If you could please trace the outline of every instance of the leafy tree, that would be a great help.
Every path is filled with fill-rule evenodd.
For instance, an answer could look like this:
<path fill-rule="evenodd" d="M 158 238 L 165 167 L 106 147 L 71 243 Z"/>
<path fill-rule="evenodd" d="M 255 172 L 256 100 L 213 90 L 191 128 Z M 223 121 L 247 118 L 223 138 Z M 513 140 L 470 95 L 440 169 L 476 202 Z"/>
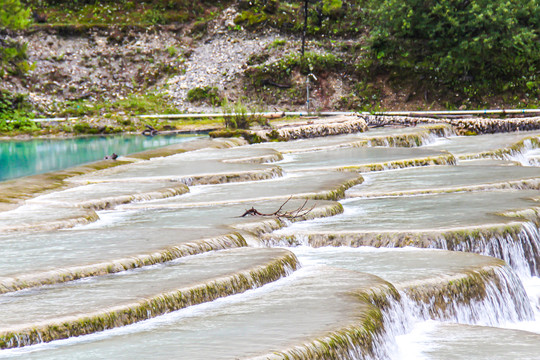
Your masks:
<path fill-rule="evenodd" d="M 532 84 L 540 84 L 540 4 L 538 0 L 387 0 L 381 1 L 373 0 L 372 33 L 370 46 L 377 63 L 384 66 L 407 70 L 439 80 L 455 86 L 464 80 L 487 84 L 501 84 L 505 81 L 526 81 L 528 88 Z"/>
<path fill-rule="evenodd" d="M 28 70 L 29 66 L 26 60 L 26 44 L 20 44 L 8 39 L 4 36 L 0 34 L 0 79 L 7 73 L 23 73 Z M 0 0 L 0 31 L 4 32 L 6 29 L 17 30 L 25 28 L 30 22 L 30 9 L 26 9 L 18 0 Z"/>

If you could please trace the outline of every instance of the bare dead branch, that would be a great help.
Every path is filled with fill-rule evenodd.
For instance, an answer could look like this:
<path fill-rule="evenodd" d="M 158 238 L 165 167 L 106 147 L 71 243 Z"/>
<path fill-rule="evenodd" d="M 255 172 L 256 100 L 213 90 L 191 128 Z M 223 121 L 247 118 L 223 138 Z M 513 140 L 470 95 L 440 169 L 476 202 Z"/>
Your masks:
<path fill-rule="evenodd" d="M 300 208 L 297 209 L 295 213 L 295 217 L 297 217 L 299 213 L 303 210 L 306 205 L 308 201 L 308 199 L 306 199 Z"/>
<path fill-rule="evenodd" d="M 260 216 L 269 217 L 274 216 L 278 218 L 294 219 L 302 217 L 309 213 L 315 208 L 316 204 L 314 204 L 310 209 L 306 209 L 307 202 L 308 204 L 308 199 L 305 199 L 304 203 L 299 207 L 293 210 L 287 211 L 282 211 L 284 206 L 292 199 L 291 195 L 278 209 L 278 210 L 272 213 L 262 213 L 253 207 L 245 211 L 240 217 L 253 216 Z"/>
<path fill-rule="evenodd" d="M 276 215 L 282 210 L 283 206 L 287 204 L 292 198 L 292 194 L 279 208 L 274 214 L 275 215 Z"/>

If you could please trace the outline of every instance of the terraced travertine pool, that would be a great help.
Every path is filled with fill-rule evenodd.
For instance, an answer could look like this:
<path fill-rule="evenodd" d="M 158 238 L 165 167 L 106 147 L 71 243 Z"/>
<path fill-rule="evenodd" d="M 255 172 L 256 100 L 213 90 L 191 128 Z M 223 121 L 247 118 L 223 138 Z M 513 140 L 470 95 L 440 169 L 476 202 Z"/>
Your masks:
<path fill-rule="evenodd" d="M 115 358 L 264 359 L 431 359 L 454 358 L 532 359 L 540 350 L 540 292 L 536 284 L 540 283 L 540 169 L 536 160 L 540 131 L 459 137 L 448 126 L 428 125 L 411 128 L 383 128 L 361 133 L 277 143 L 243 145 L 237 140 L 207 140 L 95 165 L 82 171 L 64 171 L 61 177 L 45 184 L 42 178 L 24 178 L 17 184 L 0 183 L 7 206 L 0 213 L 0 238 L 3 260 L 0 264 L 0 358 L 73 359 Z M 250 209 L 265 216 L 242 216 Z M 493 338 L 504 338 L 507 346 L 494 343 Z"/>

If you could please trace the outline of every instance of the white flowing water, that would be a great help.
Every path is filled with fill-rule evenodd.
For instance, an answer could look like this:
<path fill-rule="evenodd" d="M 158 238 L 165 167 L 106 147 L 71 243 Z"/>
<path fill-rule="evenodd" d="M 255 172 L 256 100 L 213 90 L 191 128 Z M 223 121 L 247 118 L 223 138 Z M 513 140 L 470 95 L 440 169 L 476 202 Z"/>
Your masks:
<path fill-rule="evenodd" d="M 450 152 L 457 156 L 461 156 L 471 154 L 495 150 L 508 147 L 521 140 L 527 137 L 540 135 L 540 131 L 517 131 L 519 132 L 505 133 L 488 134 L 473 136 L 460 136 L 450 137 L 442 141 L 426 145 L 427 148 L 439 150 L 445 150 Z"/>
<path fill-rule="evenodd" d="M 366 237 L 389 236 L 409 241 L 416 236 L 421 240 L 415 245 L 433 249 L 354 247 L 291 247 L 303 267 L 293 274 L 265 286 L 133 324 L 78 337 L 14 349 L 0 350 L 0 358 L 33 358 L 37 359 L 152 358 L 226 359 L 235 358 L 436 359 L 449 358 L 531 358 L 538 349 L 540 299 L 538 211 L 538 169 L 500 160 L 462 161 L 458 166 L 446 165 L 366 174 L 366 181 L 346 193 L 353 198 L 341 201 L 345 213 L 333 217 L 296 223 L 271 235 L 277 243 L 282 236 L 292 236 L 308 244 L 315 239 L 333 241 L 341 236 Z M 156 254 L 179 247 L 213 250 L 203 239 L 246 236 L 253 245 L 260 234 L 290 223 L 284 219 L 239 217 L 250 205 L 264 213 L 274 212 L 290 196 L 333 197 L 360 179 L 358 173 L 334 171 L 341 168 L 379 164 L 378 170 L 398 161 L 403 168 L 422 164 L 411 160 L 466 155 L 500 149 L 536 133 L 489 135 L 474 138 L 452 137 L 437 141 L 428 133 L 416 144 L 433 145 L 413 148 L 369 147 L 365 145 L 396 144 L 396 140 L 383 137 L 415 134 L 415 129 L 382 129 L 366 134 L 225 149 L 205 149 L 136 163 L 69 179 L 72 188 L 40 196 L 17 210 L 0 213 L 2 256 L 0 280 L 35 274 L 46 274 L 98 264 L 118 264 L 120 259 L 160 258 Z M 14 327 L 93 313 L 102 313 L 141 299 L 175 291 L 208 278 L 216 278 L 255 266 L 257 262 L 283 250 L 239 249 L 182 258 L 169 265 L 159 265 L 76 281 L 32 288 L 0 295 L 0 333 Z M 78 208 L 104 199 L 118 203 L 138 201 L 94 214 L 100 220 L 68 230 L 43 231 L 52 222 L 56 228 L 76 225 L 77 219 L 92 221 L 90 210 Z M 195 180 L 208 185 L 190 186 L 191 193 L 174 196 L 167 184 L 190 184 Z M 490 346 L 492 336 L 508 339 L 510 346 Z M 285 209 L 296 213 L 304 200 L 292 199 Z M 338 205 L 317 200 L 312 216 L 322 207 Z M 219 243 L 223 247 L 246 245 L 226 239 Z M 531 160 L 535 150 L 532 143 L 524 151 Z"/>
<path fill-rule="evenodd" d="M 138 358 L 168 359 L 174 357 L 188 359 L 220 359 L 245 358 L 278 350 L 308 340 L 311 336 L 346 327 L 355 321 L 350 317 L 369 305 L 357 303 L 351 291 L 384 283 L 377 277 L 334 268 L 315 266 L 300 270 L 288 278 L 244 294 L 185 309 L 152 320 L 99 334 L 11 350 L 0 351 L 0 358 L 22 357 L 40 359 L 84 359 L 107 358 L 127 359 Z"/>
<path fill-rule="evenodd" d="M 42 323 L 69 317 L 90 314 L 111 307 L 134 303 L 172 291 L 217 279 L 261 266 L 273 259 L 286 254 L 284 250 L 276 249 L 271 252 L 266 249 L 240 248 L 241 249 L 227 250 L 183 258 L 167 263 L 100 277 L 89 278 L 72 282 L 4 294 L 0 295 L 0 308 L 2 312 L 2 325 L 9 327 L 21 324 Z M 25 309 L 22 313 L 17 309 Z"/>
<path fill-rule="evenodd" d="M 387 163 L 395 161 L 405 161 L 409 159 L 416 159 L 437 157 L 447 155 L 447 153 L 435 150 L 420 148 L 396 148 L 374 147 L 360 147 L 356 148 L 340 148 L 333 151 L 325 151 L 307 152 L 292 154 L 286 162 L 277 162 L 285 171 L 303 171 L 323 169 L 337 169 L 349 166 L 365 166 L 373 164 L 381 164 L 382 167 Z"/>
<path fill-rule="evenodd" d="M 427 321 L 415 324 L 411 332 L 396 339 L 400 350 L 394 357 L 403 360 L 444 360 L 448 359 L 465 360 L 473 359 L 478 360 L 504 360 L 513 359 L 536 360 L 540 351 L 540 335 L 529 332 L 499 328 Z"/>
<path fill-rule="evenodd" d="M 531 186 L 536 186 L 540 181 L 540 176 L 538 168 L 518 166 L 511 162 L 501 161 L 494 162 L 490 160 L 474 160 L 470 161 L 462 161 L 457 165 L 447 165 L 420 167 L 369 173 L 364 175 L 364 183 L 357 185 L 347 191 L 347 197 L 370 197 L 408 194 L 458 191 L 491 189 L 505 186 L 509 183 L 514 183 L 517 188 L 526 188 L 526 180 L 530 180 Z"/>

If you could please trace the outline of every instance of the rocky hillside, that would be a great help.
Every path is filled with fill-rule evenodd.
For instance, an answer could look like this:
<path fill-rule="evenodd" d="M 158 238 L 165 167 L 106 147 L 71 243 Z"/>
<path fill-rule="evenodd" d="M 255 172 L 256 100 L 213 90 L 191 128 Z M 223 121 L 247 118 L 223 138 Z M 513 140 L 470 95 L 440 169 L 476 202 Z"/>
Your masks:
<path fill-rule="evenodd" d="M 537 104 L 525 95 L 515 91 L 483 97 L 475 96 L 469 91 L 456 91 L 388 69 L 371 67 L 365 44 L 367 31 L 362 25 L 366 15 L 360 2 L 322 1 L 312 4 L 305 57 L 300 57 L 302 25 L 301 1 L 202 1 L 194 4 L 183 1 L 170 2 L 162 7 L 150 7 L 162 2 L 108 2 L 76 1 L 64 12 L 61 3 L 51 0 L 48 7 L 38 8 L 33 0 L 27 3 L 34 8 L 34 24 L 20 32 L 3 32 L 3 36 L 28 43 L 27 56 L 33 67 L 25 76 L 5 75 L 0 88 L 12 94 L 24 94 L 37 116 L 62 115 L 76 116 L 115 113 L 136 113 L 225 110 L 240 107 L 252 110 L 304 110 L 306 102 L 306 82 L 309 78 L 313 110 L 414 110 L 425 109 L 532 106 Z"/>

